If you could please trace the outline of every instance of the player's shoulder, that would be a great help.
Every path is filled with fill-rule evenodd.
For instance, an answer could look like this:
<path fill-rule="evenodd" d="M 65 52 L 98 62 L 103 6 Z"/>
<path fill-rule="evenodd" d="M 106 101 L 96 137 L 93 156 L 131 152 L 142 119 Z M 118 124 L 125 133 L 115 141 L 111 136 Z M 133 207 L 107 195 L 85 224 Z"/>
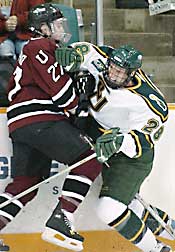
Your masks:
<path fill-rule="evenodd" d="M 104 57 L 108 57 L 107 56 L 106 52 L 101 49 L 101 47 L 99 47 L 89 42 L 74 42 L 76 43 L 72 43 L 71 46 L 75 48 L 77 49 L 75 50 L 80 50 L 83 55 L 86 55 L 93 52 L 96 53 L 97 53 Z"/>
<path fill-rule="evenodd" d="M 39 51 L 37 50 L 41 50 L 46 51 L 50 50 L 51 45 L 52 46 L 55 47 L 55 44 L 52 45 L 51 40 L 44 38 L 41 37 L 37 38 L 31 38 L 24 48 L 24 50 L 29 51 L 31 52 L 29 53 L 34 53 Z"/>
<path fill-rule="evenodd" d="M 90 47 L 94 45 L 93 44 L 89 42 L 81 41 L 83 42 L 75 42 L 71 43 L 70 47 L 71 46 L 73 47 L 84 46 L 82 45 Z"/>
<path fill-rule="evenodd" d="M 168 106 L 166 102 L 162 93 L 161 92 L 148 76 L 145 74 L 143 70 L 139 69 L 136 73 L 135 78 L 135 85 L 131 87 L 126 88 L 133 93 L 141 97 L 146 103 L 149 108 L 155 113 L 160 116 L 162 121 L 166 121 L 168 117 Z"/>

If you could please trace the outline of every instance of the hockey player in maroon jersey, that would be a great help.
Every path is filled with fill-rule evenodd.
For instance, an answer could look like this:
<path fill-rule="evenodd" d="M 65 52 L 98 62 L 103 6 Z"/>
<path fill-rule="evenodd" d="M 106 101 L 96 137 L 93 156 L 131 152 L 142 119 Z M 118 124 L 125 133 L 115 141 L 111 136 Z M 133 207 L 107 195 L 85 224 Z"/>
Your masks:
<path fill-rule="evenodd" d="M 80 131 L 71 124 L 67 116 L 65 111 L 71 111 L 75 109 L 77 105 L 77 99 L 71 78 L 55 60 L 55 48 L 67 42 L 71 35 L 65 31 L 65 19 L 60 10 L 51 4 L 43 4 L 32 8 L 29 14 L 29 27 L 35 36 L 24 47 L 23 52 L 20 56 L 13 74 L 10 78 L 8 92 L 8 97 L 10 104 L 7 110 L 9 133 L 12 140 L 13 147 L 12 168 L 12 174 L 13 182 L 9 183 L 2 194 L 0 194 L 0 203 L 4 202 L 49 176 L 50 169 L 52 160 L 56 160 L 62 163 L 70 165 L 79 161 L 93 153 L 89 146 L 80 135 Z M 100 172 L 102 166 L 95 158 L 91 160 L 71 171 L 71 175 L 73 178 L 84 182 L 84 187 L 79 189 L 83 199 L 88 191 L 91 184 Z M 3 229 L 20 211 L 36 194 L 36 190 L 2 208 L 0 212 L 0 229 Z M 61 212 L 60 216 L 66 236 L 69 236 L 75 247 L 82 248 L 83 237 L 69 228 L 66 230 L 68 224 L 65 212 Z M 54 228 L 55 223 L 51 222 L 51 228 Z"/>

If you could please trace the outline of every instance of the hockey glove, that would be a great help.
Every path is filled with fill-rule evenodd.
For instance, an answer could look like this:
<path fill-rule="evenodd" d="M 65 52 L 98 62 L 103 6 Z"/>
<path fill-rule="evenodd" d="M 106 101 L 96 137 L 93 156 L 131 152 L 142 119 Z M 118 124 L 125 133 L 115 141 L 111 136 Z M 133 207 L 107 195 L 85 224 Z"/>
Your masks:
<path fill-rule="evenodd" d="M 80 65 L 83 60 L 83 58 L 82 54 L 75 49 L 73 48 L 64 47 L 60 48 L 57 48 L 55 52 L 56 61 L 61 65 L 64 67 L 67 67 L 67 71 L 72 72 L 79 70 Z"/>
<path fill-rule="evenodd" d="M 87 95 L 82 93 L 81 95 L 80 93 L 78 104 L 78 106 L 76 110 L 76 116 L 80 117 L 83 111 L 83 114 L 88 112 L 89 103 L 89 99 L 88 99 Z"/>
<path fill-rule="evenodd" d="M 74 85 L 78 95 L 79 95 L 83 93 L 87 95 L 88 96 L 92 95 L 94 91 L 95 87 L 96 80 L 95 79 L 95 78 L 90 72 L 86 71 L 82 71 L 80 72 L 79 72 L 75 79 Z"/>
<path fill-rule="evenodd" d="M 103 135 L 97 138 L 95 149 L 97 156 L 98 161 L 102 163 L 106 162 L 106 161 L 118 151 L 123 141 L 123 135 L 120 134 L 122 133 L 119 133 L 120 128 L 116 127 L 118 128 L 111 128 L 111 129 L 106 131 Z"/>

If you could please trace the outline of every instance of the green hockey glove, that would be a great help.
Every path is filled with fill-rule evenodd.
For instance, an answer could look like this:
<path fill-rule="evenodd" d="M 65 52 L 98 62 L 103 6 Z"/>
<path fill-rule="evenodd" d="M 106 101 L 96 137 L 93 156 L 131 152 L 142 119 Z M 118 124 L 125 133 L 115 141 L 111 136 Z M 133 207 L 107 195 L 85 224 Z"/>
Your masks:
<path fill-rule="evenodd" d="M 97 156 L 98 161 L 102 163 L 106 162 L 106 161 L 118 151 L 123 141 L 123 135 L 120 133 L 119 132 L 120 128 L 116 127 L 118 128 L 111 128 L 111 129 L 106 131 L 103 135 L 97 138 L 95 149 Z"/>
<path fill-rule="evenodd" d="M 81 53 L 75 49 L 73 48 L 63 47 L 61 48 L 57 48 L 55 52 L 56 61 L 61 65 L 64 67 L 67 67 L 67 70 L 70 72 L 74 72 L 79 70 L 80 65 L 83 60 L 83 57 Z"/>

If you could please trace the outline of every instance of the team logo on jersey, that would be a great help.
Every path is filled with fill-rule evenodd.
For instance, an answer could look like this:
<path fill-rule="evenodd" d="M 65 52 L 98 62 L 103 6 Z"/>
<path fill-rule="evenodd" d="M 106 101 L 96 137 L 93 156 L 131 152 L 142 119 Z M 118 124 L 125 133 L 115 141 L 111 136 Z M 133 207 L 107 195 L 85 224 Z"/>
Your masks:
<path fill-rule="evenodd" d="M 156 102 L 159 107 L 162 107 L 160 108 L 164 111 L 167 111 L 167 107 L 164 101 L 160 99 L 155 95 L 154 94 L 150 94 L 149 97 L 150 99 Z"/>
<path fill-rule="evenodd" d="M 101 59 L 97 59 L 97 60 L 92 61 L 92 63 L 99 72 L 101 72 L 105 70 L 106 68 L 105 64 L 103 63 Z"/>

